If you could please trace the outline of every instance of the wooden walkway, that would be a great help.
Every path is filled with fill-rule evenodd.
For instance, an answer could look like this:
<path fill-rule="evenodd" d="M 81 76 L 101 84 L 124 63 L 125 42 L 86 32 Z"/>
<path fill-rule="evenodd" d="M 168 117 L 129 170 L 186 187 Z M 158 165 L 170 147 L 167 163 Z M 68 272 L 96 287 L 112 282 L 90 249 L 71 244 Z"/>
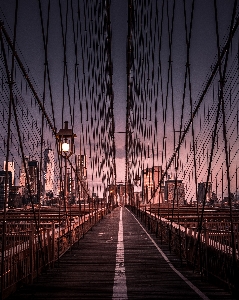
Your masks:
<path fill-rule="evenodd" d="M 65 255 L 61 257 L 59 263 L 56 263 L 55 268 L 42 275 L 31 286 L 24 286 L 18 290 L 15 294 L 8 298 L 12 300 L 17 299 L 32 299 L 39 300 L 56 299 L 60 300 L 67 299 L 175 299 L 234 299 L 230 294 L 205 282 L 201 282 L 199 275 L 194 273 L 186 268 L 181 266 L 179 260 L 172 254 L 170 254 L 166 245 L 160 245 L 156 239 L 151 237 L 138 222 L 132 214 L 125 208 L 118 208 L 108 215 L 89 232 L 76 244 Z M 162 250 L 166 254 L 161 254 Z"/>

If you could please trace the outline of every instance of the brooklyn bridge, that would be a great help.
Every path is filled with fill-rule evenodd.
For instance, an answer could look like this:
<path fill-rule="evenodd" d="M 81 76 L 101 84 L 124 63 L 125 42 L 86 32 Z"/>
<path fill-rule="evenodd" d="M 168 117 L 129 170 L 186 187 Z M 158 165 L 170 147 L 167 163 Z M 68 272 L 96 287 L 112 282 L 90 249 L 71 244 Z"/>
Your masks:
<path fill-rule="evenodd" d="M 67 0 L 3 0 L 0 4 L 0 187 L 0 285 L 1 299 L 238 299 L 239 260 L 238 255 L 239 227 L 239 181 L 238 176 L 239 154 L 239 70 L 239 6 L 237 0 Z"/>

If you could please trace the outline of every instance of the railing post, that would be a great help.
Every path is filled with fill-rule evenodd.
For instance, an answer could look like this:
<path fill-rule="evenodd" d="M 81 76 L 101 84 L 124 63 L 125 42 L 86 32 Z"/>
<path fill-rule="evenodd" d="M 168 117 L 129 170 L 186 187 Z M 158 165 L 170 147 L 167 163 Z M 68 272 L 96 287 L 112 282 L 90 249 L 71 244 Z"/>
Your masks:
<path fill-rule="evenodd" d="M 31 230 L 29 232 L 29 247 L 30 263 L 30 274 L 29 279 L 31 285 L 33 283 L 34 273 L 34 256 L 35 258 L 34 251 L 34 226 L 32 223 Z"/>
<path fill-rule="evenodd" d="M 162 228 L 162 223 L 161 214 L 160 216 L 160 229 L 161 243 L 162 246 L 162 233 L 163 235 Z"/>
<path fill-rule="evenodd" d="M 52 264 L 51 262 L 52 267 L 54 267 L 55 257 L 55 251 L 56 247 L 55 238 L 55 224 L 53 220 L 52 225 L 52 241 L 51 248 L 52 254 L 51 258 Z"/>
<path fill-rule="evenodd" d="M 50 262 L 50 256 L 51 248 L 50 244 L 51 246 L 50 237 L 50 229 L 48 228 L 46 228 L 46 236 L 43 237 L 46 239 L 46 248 L 45 246 L 47 258 L 45 260 L 45 266 L 47 266 Z"/>
<path fill-rule="evenodd" d="M 147 225 L 147 219 L 146 208 L 146 204 L 145 206 L 145 228 Z"/>
<path fill-rule="evenodd" d="M 209 231 L 207 227 L 207 224 L 205 224 L 205 250 L 204 252 L 205 258 L 204 262 L 205 260 L 204 266 L 206 273 L 206 277 L 208 277 L 208 253 L 209 237 Z"/>

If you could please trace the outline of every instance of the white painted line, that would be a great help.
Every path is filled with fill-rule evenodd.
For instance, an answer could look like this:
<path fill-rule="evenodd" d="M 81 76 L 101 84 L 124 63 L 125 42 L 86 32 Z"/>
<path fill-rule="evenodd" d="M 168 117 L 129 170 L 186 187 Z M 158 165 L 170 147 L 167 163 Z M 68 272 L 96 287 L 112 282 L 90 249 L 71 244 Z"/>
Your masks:
<path fill-rule="evenodd" d="M 124 261 L 124 252 L 123 231 L 123 227 L 122 212 L 122 208 L 121 206 L 120 213 L 119 227 L 118 236 L 117 250 L 116 257 L 116 262 L 115 273 L 113 290 L 113 294 L 112 299 L 128 299 L 127 294 L 127 290 L 126 279 Z"/>
<path fill-rule="evenodd" d="M 155 246 L 164 259 L 168 264 L 173 271 L 187 284 L 188 284 L 189 287 L 203 299 L 205 300 L 209 300 L 209 298 L 202 292 L 189 280 L 179 271 L 174 267 L 168 258 L 165 254 L 159 247 L 156 243 L 147 232 L 134 215 L 126 208 L 132 215 L 141 227 L 152 242 Z"/>

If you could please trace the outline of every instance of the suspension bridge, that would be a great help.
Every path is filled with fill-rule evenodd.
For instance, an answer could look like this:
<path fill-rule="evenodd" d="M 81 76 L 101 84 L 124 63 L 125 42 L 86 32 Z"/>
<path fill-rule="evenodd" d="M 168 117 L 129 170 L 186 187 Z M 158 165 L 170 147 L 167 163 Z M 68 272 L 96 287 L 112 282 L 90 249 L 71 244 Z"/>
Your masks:
<path fill-rule="evenodd" d="M 0 120 L 1 124 L 0 161 L 1 299 L 20 299 L 98 299 L 182 299 L 232 299 L 238 297 L 238 241 L 239 221 L 238 164 L 239 160 L 238 147 L 238 90 L 238 38 L 239 12 L 238 1 L 157 0 L 93 1 L 20 1 L 3 1 L 0 5 Z"/>

